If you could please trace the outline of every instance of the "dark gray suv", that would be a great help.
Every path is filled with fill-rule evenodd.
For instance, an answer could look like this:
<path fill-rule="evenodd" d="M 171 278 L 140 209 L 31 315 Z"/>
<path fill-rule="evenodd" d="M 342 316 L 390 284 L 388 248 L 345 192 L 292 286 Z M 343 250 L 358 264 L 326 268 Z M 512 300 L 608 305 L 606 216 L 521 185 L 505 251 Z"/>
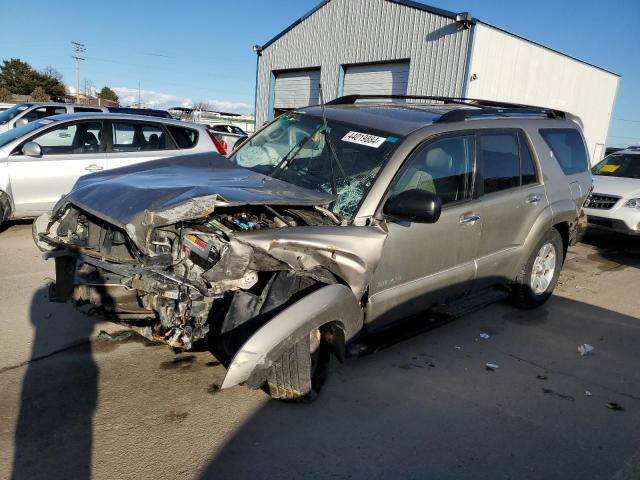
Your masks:
<path fill-rule="evenodd" d="M 554 289 L 569 245 L 574 241 L 582 206 L 592 182 L 580 126 L 569 114 L 551 109 L 473 100 L 432 97 L 385 98 L 352 96 L 285 114 L 260 130 L 227 159 L 213 155 L 168 159 L 85 176 L 52 212 L 34 223 L 34 241 L 56 261 L 57 282 L 50 291 L 51 300 L 94 304 L 113 320 L 127 324 L 149 338 L 184 350 L 204 341 L 229 368 L 222 388 L 240 384 L 267 390 L 273 398 L 296 400 L 313 397 L 325 379 L 330 353 L 343 360 L 347 346 L 357 338 L 387 329 L 433 308 L 494 285 L 506 285 L 516 306 L 529 309 L 545 302 Z"/>

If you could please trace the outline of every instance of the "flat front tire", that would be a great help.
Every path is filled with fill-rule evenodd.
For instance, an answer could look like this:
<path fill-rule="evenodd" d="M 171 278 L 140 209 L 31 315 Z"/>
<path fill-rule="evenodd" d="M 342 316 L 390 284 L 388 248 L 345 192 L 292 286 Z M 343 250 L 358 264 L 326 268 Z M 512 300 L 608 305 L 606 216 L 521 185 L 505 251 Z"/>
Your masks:
<path fill-rule="evenodd" d="M 272 365 L 269 370 L 265 389 L 272 398 L 286 401 L 303 402 L 309 402 L 315 400 L 327 376 L 330 357 L 329 347 L 323 338 L 319 329 L 315 329 L 307 336 L 296 343 L 277 360 Z"/>
<path fill-rule="evenodd" d="M 525 263 L 513 284 L 511 298 L 513 303 L 520 308 L 528 309 L 537 307 L 546 302 L 551 295 L 557 283 L 564 260 L 564 245 L 561 236 L 557 229 L 553 228 L 542 237 Z"/>

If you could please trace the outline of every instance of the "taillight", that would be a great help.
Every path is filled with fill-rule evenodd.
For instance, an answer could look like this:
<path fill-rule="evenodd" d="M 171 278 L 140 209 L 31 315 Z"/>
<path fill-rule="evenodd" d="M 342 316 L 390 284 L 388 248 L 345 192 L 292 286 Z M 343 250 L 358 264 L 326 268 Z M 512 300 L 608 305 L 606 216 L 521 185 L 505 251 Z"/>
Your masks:
<path fill-rule="evenodd" d="M 227 153 L 227 146 L 226 142 L 219 140 L 215 137 L 215 135 L 211 130 L 207 129 L 207 132 L 209 136 L 217 150 L 221 155 L 226 155 Z"/>

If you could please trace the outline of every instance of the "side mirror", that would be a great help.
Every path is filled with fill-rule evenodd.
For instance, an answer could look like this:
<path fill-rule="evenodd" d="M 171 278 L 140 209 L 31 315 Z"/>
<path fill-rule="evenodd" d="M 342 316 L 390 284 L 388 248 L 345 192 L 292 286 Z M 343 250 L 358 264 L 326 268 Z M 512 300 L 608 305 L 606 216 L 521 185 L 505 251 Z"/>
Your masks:
<path fill-rule="evenodd" d="M 42 152 L 41 148 L 39 144 L 33 141 L 29 141 L 23 145 L 21 150 L 23 155 L 35 157 L 39 157 L 42 156 Z"/>
<path fill-rule="evenodd" d="M 435 223 L 439 218 L 441 214 L 442 206 L 440 198 L 434 193 L 418 189 L 412 189 L 400 193 L 389 198 L 386 203 L 383 210 L 385 214 L 392 216 L 398 219 L 421 223 Z"/>
<path fill-rule="evenodd" d="M 25 125 L 30 122 L 25 118 L 21 118 L 15 121 L 14 128 L 17 128 Z"/>

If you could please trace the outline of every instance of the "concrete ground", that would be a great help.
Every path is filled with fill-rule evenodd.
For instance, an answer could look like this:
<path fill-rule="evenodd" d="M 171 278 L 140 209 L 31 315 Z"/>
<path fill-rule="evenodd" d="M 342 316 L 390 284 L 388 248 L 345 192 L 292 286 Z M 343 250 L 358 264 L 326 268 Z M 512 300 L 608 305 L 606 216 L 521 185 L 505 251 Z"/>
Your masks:
<path fill-rule="evenodd" d="M 175 354 L 165 346 L 154 346 L 133 335 L 119 342 L 95 336 L 103 329 L 116 334 L 122 328 L 79 315 L 69 306 L 48 303 L 45 278 L 53 275 L 53 264 L 42 260 L 32 242 L 29 223 L 14 224 L 0 234 L 0 478 L 31 479 L 351 478 L 526 479 L 640 479 L 640 241 L 598 234 L 588 236 L 585 243 L 571 249 L 557 292 L 542 309 L 521 312 L 501 302 L 365 357 L 334 365 L 320 397 L 314 404 L 292 405 L 269 401 L 262 392 L 237 387 L 227 391 L 217 390 L 225 371 L 209 353 Z M 582 358 L 575 349 L 584 342 L 595 346 L 593 354 Z M 495 372 L 484 369 L 487 362 L 500 366 Z M 613 401 L 621 410 L 606 407 Z"/>

